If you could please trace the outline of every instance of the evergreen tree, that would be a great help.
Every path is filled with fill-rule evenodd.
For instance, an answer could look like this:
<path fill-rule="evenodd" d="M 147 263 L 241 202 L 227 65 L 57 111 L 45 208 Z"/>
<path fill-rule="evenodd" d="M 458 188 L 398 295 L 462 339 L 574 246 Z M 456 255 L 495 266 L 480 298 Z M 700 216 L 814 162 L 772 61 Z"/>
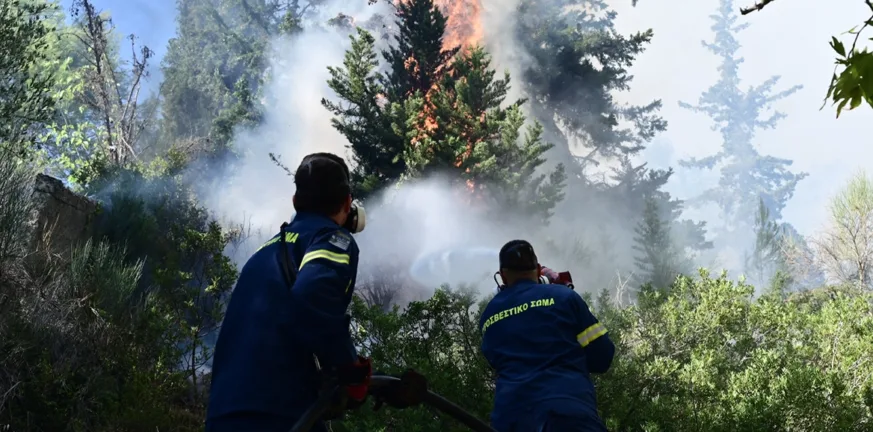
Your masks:
<path fill-rule="evenodd" d="M 389 69 L 382 83 L 387 90 L 386 94 L 389 101 L 398 101 L 417 93 L 427 95 L 439 81 L 441 76 L 449 71 L 451 60 L 460 49 L 456 47 L 448 50 L 443 50 L 443 40 L 447 19 L 434 4 L 432 0 L 399 1 L 396 7 L 396 17 L 397 33 L 394 37 L 394 44 L 382 53 Z"/>
<path fill-rule="evenodd" d="M 782 234 L 779 224 L 770 218 L 770 213 L 761 198 L 754 224 L 755 242 L 752 253 L 746 257 L 746 272 L 752 276 L 753 282 L 757 284 L 764 284 L 778 271 L 784 268 L 781 248 Z"/>
<path fill-rule="evenodd" d="M 656 101 L 644 106 L 622 106 L 614 101 L 613 91 L 628 91 L 632 77 L 627 70 L 653 37 L 651 30 L 626 36 L 619 34 L 614 26 L 615 14 L 603 0 L 522 0 L 518 8 L 517 37 L 531 58 L 521 78 L 524 88 L 531 99 L 531 107 L 536 119 L 544 124 L 547 139 L 557 144 L 556 148 L 564 159 L 575 159 L 580 165 L 572 167 L 574 175 L 578 177 L 586 167 L 598 165 L 597 159 L 613 159 L 636 154 L 644 148 L 644 143 L 666 128 L 666 122 L 656 114 L 662 102 Z M 579 157 L 571 156 L 570 142 L 579 143 L 586 153 Z M 629 128 L 620 126 L 619 121 L 632 124 Z"/>
<path fill-rule="evenodd" d="M 650 171 L 645 164 L 630 163 L 657 133 L 666 129 L 667 123 L 657 114 L 662 102 L 656 100 L 642 106 L 626 106 L 615 101 L 614 92 L 630 90 L 632 76 L 628 70 L 654 36 L 651 30 L 622 36 L 615 28 L 616 13 L 602 0 L 522 0 L 517 11 L 518 23 L 516 36 L 531 59 L 521 73 L 521 84 L 529 98 L 532 115 L 544 125 L 544 139 L 556 144 L 554 154 L 557 160 L 568 162 L 568 187 L 567 208 L 557 210 L 573 212 L 573 217 L 607 222 L 597 230 L 612 232 L 612 243 L 631 243 L 636 218 L 609 218 L 614 214 L 642 215 L 647 197 L 653 199 L 673 230 L 678 246 L 697 250 L 708 248 L 703 224 L 680 219 L 682 203 L 660 190 L 672 175 L 672 170 Z M 581 210 L 569 203 L 592 202 L 607 202 L 607 206 L 586 206 Z M 633 266 L 632 262 L 614 261 L 601 263 L 625 269 Z M 611 172 L 598 167 L 603 161 L 619 167 Z"/>
<path fill-rule="evenodd" d="M 650 284 L 657 289 L 667 289 L 679 274 L 686 270 L 687 260 L 672 240 L 670 222 L 662 219 L 661 212 L 655 199 L 650 198 L 645 200 L 645 206 L 641 220 L 635 230 L 634 244 L 633 249 L 639 253 L 634 259 L 637 270 L 636 280 L 639 285 Z"/>
<path fill-rule="evenodd" d="M 383 75 L 378 72 L 378 61 L 375 49 L 375 40 L 371 34 L 359 27 L 356 36 L 351 36 L 351 48 L 345 52 L 343 67 L 329 67 L 330 78 L 328 84 L 342 102 L 335 102 L 322 98 L 322 103 L 334 116 L 331 123 L 349 142 L 354 162 L 352 177 L 356 197 L 365 198 L 387 184 L 400 178 L 407 168 L 402 158 L 404 136 L 395 128 L 392 120 L 403 107 L 389 105 L 384 94 Z"/>
<path fill-rule="evenodd" d="M 715 203 L 720 207 L 725 218 L 722 234 L 745 231 L 755 224 L 753 218 L 761 199 L 774 220 L 781 219 L 783 209 L 793 194 L 796 184 L 808 174 L 792 173 L 788 168 L 793 161 L 760 154 L 754 146 L 755 130 L 773 128 L 785 115 L 778 111 L 766 118 L 762 118 L 762 112 L 778 101 L 796 92 L 802 86 L 795 86 L 775 94 L 771 93 L 780 78 L 775 76 L 758 85 L 745 90 L 740 89 L 738 67 L 744 60 L 736 55 L 740 47 L 735 37 L 737 33 L 746 28 L 748 24 L 738 25 L 733 0 L 721 0 L 718 13 L 713 15 L 715 38 L 713 43 L 704 43 L 705 47 L 721 58 L 719 81 L 708 90 L 702 94 L 696 106 L 680 103 L 683 107 L 708 115 L 722 135 L 722 149 L 719 153 L 700 159 L 691 159 L 680 163 L 686 168 L 711 169 L 720 165 L 721 177 L 718 186 L 705 191 L 695 202 L 699 203 Z"/>
<path fill-rule="evenodd" d="M 625 205 L 631 214 L 645 214 L 653 207 L 657 212 L 658 220 L 665 224 L 667 228 L 671 233 L 671 240 L 676 247 L 691 252 L 699 252 L 712 249 L 713 243 L 705 239 L 706 222 L 696 222 L 686 219 L 681 219 L 684 202 L 672 197 L 670 193 L 662 190 L 674 172 L 672 168 L 665 170 L 647 168 L 647 164 L 634 165 L 626 156 L 621 158 L 619 167 L 613 170 L 612 180 L 617 184 L 604 194 L 617 205 Z"/>
<path fill-rule="evenodd" d="M 349 139 L 357 163 L 355 178 L 364 183 L 358 187 L 365 193 L 371 193 L 402 176 L 419 177 L 448 172 L 453 180 L 470 188 L 473 195 L 497 205 L 528 204 L 526 208 L 547 219 L 556 203 L 561 200 L 564 177 L 562 165 L 549 174 L 537 173 L 538 169 L 546 161 L 541 157 L 551 146 L 543 142 L 541 125 L 530 126 L 522 143 L 520 129 L 525 121 L 516 104 L 501 108 L 509 86 L 509 76 L 495 81 L 489 55 L 477 46 L 458 54 L 456 49 L 445 51 L 441 48 L 446 19 L 430 0 L 415 0 L 398 7 L 397 27 L 401 29 L 393 47 L 383 52 L 390 70 L 384 75 L 378 72 L 373 36 L 361 28 L 352 39 L 352 48 L 347 52 L 343 68 L 331 68 L 330 85 L 342 102 L 322 102 L 335 115 L 334 126 Z"/>
<path fill-rule="evenodd" d="M 229 136 L 226 131 L 234 126 L 236 120 L 245 121 L 245 116 L 241 118 L 229 114 L 248 104 L 248 111 L 255 109 L 244 99 L 260 92 L 267 63 L 266 52 L 271 36 L 300 31 L 306 17 L 314 10 L 315 3 L 302 6 L 297 1 L 271 0 L 178 0 L 177 36 L 171 40 L 162 66 L 164 77 L 162 85 L 162 126 L 165 145 L 171 145 L 178 140 L 191 140 L 208 142 L 208 148 L 221 151 L 227 147 Z M 249 87 L 244 94 L 240 92 L 241 84 Z"/>

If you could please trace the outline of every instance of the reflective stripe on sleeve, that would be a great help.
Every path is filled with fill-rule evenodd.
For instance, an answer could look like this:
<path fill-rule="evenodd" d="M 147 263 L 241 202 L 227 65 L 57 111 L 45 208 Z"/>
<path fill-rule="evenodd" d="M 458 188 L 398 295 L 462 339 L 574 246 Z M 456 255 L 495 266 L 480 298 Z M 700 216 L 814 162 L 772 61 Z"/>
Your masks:
<path fill-rule="evenodd" d="M 312 260 L 321 258 L 341 264 L 349 264 L 350 258 L 348 254 L 341 254 L 337 253 L 327 250 L 321 249 L 323 250 L 316 250 L 305 254 L 302 259 L 299 268 L 300 270 L 308 262 Z"/>
<path fill-rule="evenodd" d="M 598 338 L 602 336 L 607 333 L 606 328 L 600 323 L 596 323 L 577 335 L 577 340 L 583 348 Z"/>

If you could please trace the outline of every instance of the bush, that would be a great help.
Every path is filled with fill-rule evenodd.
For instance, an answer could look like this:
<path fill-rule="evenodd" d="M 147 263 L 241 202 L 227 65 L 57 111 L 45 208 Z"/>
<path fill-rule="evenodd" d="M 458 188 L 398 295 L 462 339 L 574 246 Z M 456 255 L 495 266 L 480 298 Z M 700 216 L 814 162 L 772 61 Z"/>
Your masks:
<path fill-rule="evenodd" d="M 221 320 L 224 301 L 237 275 L 234 267 L 222 252 L 229 239 L 201 208 L 197 207 L 184 187 L 167 179 L 150 179 L 135 171 L 121 171 L 99 197 L 106 199 L 97 219 L 99 240 L 92 240 L 73 250 L 68 261 L 52 254 L 40 254 L 37 260 L 24 260 L 29 233 L 28 218 L 17 217 L 6 209 L 31 210 L 32 172 L 13 163 L 0 165 L 0 169 L 15 169 L 1 175 L 4 187 L 1 216 L 15 223 L 4 224 L 0 232 L 6 246 L 0 282 L 0 377 L 0 409 L 0 425 L 8 424 L 13 430 L 110 431 L 202 430 L 204 387 L 198 381 L 211 355 L 207 339 Z"/>

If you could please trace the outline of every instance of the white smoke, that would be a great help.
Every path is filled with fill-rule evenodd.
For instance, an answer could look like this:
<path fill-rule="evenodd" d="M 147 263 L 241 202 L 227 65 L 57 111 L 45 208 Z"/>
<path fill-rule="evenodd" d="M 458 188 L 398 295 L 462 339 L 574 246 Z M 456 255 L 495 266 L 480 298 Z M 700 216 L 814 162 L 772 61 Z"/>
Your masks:
<path fill-rule="evenodd" d="M 310 31 L 294 37 L 278 39 L 272 45 L 270 79 L 264 90 L 263 106 L 264 118 L 262 123 L 254 129 L 240 129 L 235 136 L 232 144 L 246 153 L 233 176 L 207 201 L 210 208 L 232 219 L 239 217 L 242 208 L 252 212 L 249 222 L 256 227 L 265 227 L 270 232 L 293 213 L 292 197 L 294 193 L 293 179 L 270 159 L 269 153 L 279 154 L 282 164 L 293 169 L 307 153 L 322 151 L 344 154 L 346 141 L 330 124 L 330 114 L 320 106 L 320 99 L 331 92 L 327 85 L 327 66 L 341 64 L 345 42 L 342 36 L 329 31 Z"/>
<path fill-rule="evenodd" d="M 321 98 L 338 99 L 326 84 L 329 77 L 328 66 L 341 66 L 345 52 L 351 45 L 347 33 L 334 28 L 307 30 L 299 34 L 274 40 L 271 46 L 271 61 L 261 103 L 265 119 L 254 128 L 237 130 L 232 144 L 245 152 L 242 162 L 206 200 L 207 206 L 222 219 L 245 224 L 252 233 L 244 244 L 230 252 L 237 264 L 242 266 L 253 251 L 277 231 L 280 224 L 293 216 L 294 179 L 269 159 L 269 153 L 280 155 L 283 164 L 292 171 L 306 154 L 324 151 L 344 156 L 352 167 L 346 140 L 331 125 L 331 114 L 320 104 Z M 581 271 L 578 256 L 548 249 L 547 240 L 573 248 L 571 243 L 580 239 L 580 228 L 592 226 L 574 219 L 553 227 L 545 237 L 540 226 L 523 224 L 512 226 L 495 224 L 492 217 L 476 210 L 474 204 L 448 187 L 445 179 L 431 178 L 394 186 L 366 203 L 368 226 L 364 232 L 356 236 L 361 252 L 359 275 L 373 274 L 387 268 L 400 269 L 421 288 L 420 294 L 426 295 L 442 283 L 472 285 L 485 295 L 494 286 L 491 277 L 498 266 L 496 253 L 504 243 L 513 239 L 527 239 L 533 244 L 543 264 L 561 270 Z M 497 0 L 485 0 L 484 9 L 485 45 L 495 60 L 491 65 L 499 71 L 508 70 L 517 77 L 507 103 L 523 96 L 518 76 L 527 59 L 515 40 L 514 3 Z M 379 4 L 349 11 L 348 5 L 325 5 L 324 19 L 340 12 L 353 17 L 356 23 L 364 22 L 379 14 L 391 17 L 390 5 Z M 599 282 L 608 276 L 591 274 L 589 279 L 597 290 L 605 287 Z M 615 269 L 594 269 L 596 273 L 612 273 Z M 387 42 L 377 37 L 380 44 Z"/>
<path fill-rule="evenodd" d="M 326 83 L 329 78 L 328 66 L 341 66 L 345 52 L 351 45 L 347 33 L 331 29 L 309 29 L 295 36 L 278 38 L 272 42 L 269 68 L 260 107 L 265 117 L 255 128 L 240 128 L 235 133 L 233 145 L 244 152 L 242 161 L 205 201 L 208 207 L 222 219 L 245 224 L 252 234 L 233 256 L 238 265 L 243 265 L 252 252 L 275 233 L 282 222 L 290 220 L 294 212 L 291 198 L 295 190 L 292 177 L 269 158 L 270 153 L 279 155 L 282 164 L 293 171 L 305 155 L 315 152 L 331 152 L 345 157 L 348 164 L 353 167 L 347 148 L 347 140 L 332 127 L 330 113 L 319 103 L 323 97 L 336 101 L 336 96 Z M 472 211 L 448 186 L 444 179 L 433 178 L 418 182 L 409 182 L 389 188 L 385 193 L 367 202 L 367 229 L 356 237 L 361 253 L 359 273 L 375 272 L 383 264 L 402 265 L 426 291 L 442 284 L 477 283 L 497 267 L 496 252 L 505 241 L 481 215 Z M 342 10 L 359 22 L 367 20 L 383 8 L 372 6 L 355 11 Z M 450 267 L 434 268 L 431 264 L 439 260 Z M 335 15 L 337 11 L 326 10 L 323 15 Z M 479 250 L 479 260 L 469 262 Z M 494 285 L 489 276 L 487 287 Z M 422 270 L 423 263 L 430 271 Z"/>

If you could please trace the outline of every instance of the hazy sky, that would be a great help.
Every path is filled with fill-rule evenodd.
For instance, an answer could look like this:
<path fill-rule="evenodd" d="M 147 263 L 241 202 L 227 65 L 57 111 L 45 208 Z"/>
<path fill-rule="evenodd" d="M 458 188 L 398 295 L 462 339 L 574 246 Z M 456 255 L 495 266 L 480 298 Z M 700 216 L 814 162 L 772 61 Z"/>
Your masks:
<path fill-rule="evenodd" d="M 773 75 L 782 75 L 779 90 L 801 83 L 803 89 L 778 103 L 777 108 L 788 115 L 775 129 L 759 133 L 756 142 L 761 153 L 794 160 L 794 169 L 810 173 L 808 178 L 801 181 L 783 216 L 804 234 L 811 234 L 824 223 L 827 209 L 824 205 L 856 169 L 873 166 L 873 143 L 869 137 L 873 125 L 873 110 L 864 106 L 835 118 L 835 111 L 830 105 L 819 111 L 833 70 L 834 53 L 828 44 L 832 35 L 838 35 L 860 23 L 870 14 L 862 0 L 830 0 L 827 7 L 817 0 L 779 0 L 772 3 L 763 10 L 740 18 L 752 24 L 738 36 L 745 62 L 740 66 L 740 76 L 745 85 L 756 85 Z M 674 165 L 677 159 L 716 153 L 721 142 L 718 133 L 711 131 L 708 117 L 680 108 L 677 101 L 696 102 L 700 94 L 717 80 L 718 59 L 701 45 L 701 39 L 711 40 L 711 16 L 719 5 L 717 0 L 691 0 L 667 2 L 663 0 L 640 0 L 638 6 L 631 8 L 629 0 L 612 0 L 611 4 L 618 12 L 617 27 L 624 32 L 653 28 L 655 36 L 649 49 L 640 58 L 632 70 L 636 77 L 630 94 L 621 97 L 625 100 L 638 101 L 660 98 L 664 103 L 663 115 L 669 122 L 668 130 L 657 138 L 645 156 L 654 165 Z M 701 183 L 715 179 L 679 169 L 670 189 L 681 197 L 694 192 Z M 739 0 L 737 7 L 752 5 L 754 0 Z"/>
<path fill-rule="evenodd" d="M 804 89 L 777 104 L 777 108 L 788 115 L 776 129 L 760 133 L 756 139 L 761 153 L 795 160 L 794 169 L 811 174 L 798 187 L 783 216 L 805 234 L 811 234 L 824 223 L 827 201 L 857 168 L 870 168 L 873 149 L 869 131 L 873 124 L 873 111 L 865 106 L 836 118 L 832 106 L 819 111 L 833 67 L 833 53 L 828 44 L 831 35 L 838 35 L 861 22 L 869 13 L 862 0 L 830 0 L 827 8 L 819 0 L 778 0 L 761 11 L 739 18 L 753 24 L 738 37 L 742 45 L 741 54 L 745 59 L 740 72 L 745 85 L 756 85 L 772 75 L 781 75 L 780 89 L 802 83 Z M 636 77 L 630 93 L 619 96 L 621 100 L 642 103 L 658 98 L 664 101 L 663 115 L 669 122 L 669 128 L 652 143 L 644 158 L 654 167 L 675 166 L 678 159 L 715 153 L 720 143 L 718 133 L 711 131 L 708 117 L 679 108 L 678 101 L 694 102 L 717 78 L 717 58 L 701 46 L 701 39 L 711 39 L 709 15 L 716 11 L 718 0 L 640 0 L 638 7 L 631 7 L 631 0 L 610 0 L 619 13 L 617 24 L 622 33 L 653 28 L 655 33 L 654 41 L 631 70 Z M 166 42 L 175 32 L 175 0 L 93 0 L 97 7 L 111 11 L 119 31 L 124 35 L 133 33 L 157 53 L 156 66 L 166 51 Z M 716 180 L 717 175 L 678 169 L 669 190 L 680 197 L 687 197 Z M 159 68 L 154 67 L 149 87 L 154 89 L 160 80 Z M 63 0 L 67 8 L 71 0 Z"/>

